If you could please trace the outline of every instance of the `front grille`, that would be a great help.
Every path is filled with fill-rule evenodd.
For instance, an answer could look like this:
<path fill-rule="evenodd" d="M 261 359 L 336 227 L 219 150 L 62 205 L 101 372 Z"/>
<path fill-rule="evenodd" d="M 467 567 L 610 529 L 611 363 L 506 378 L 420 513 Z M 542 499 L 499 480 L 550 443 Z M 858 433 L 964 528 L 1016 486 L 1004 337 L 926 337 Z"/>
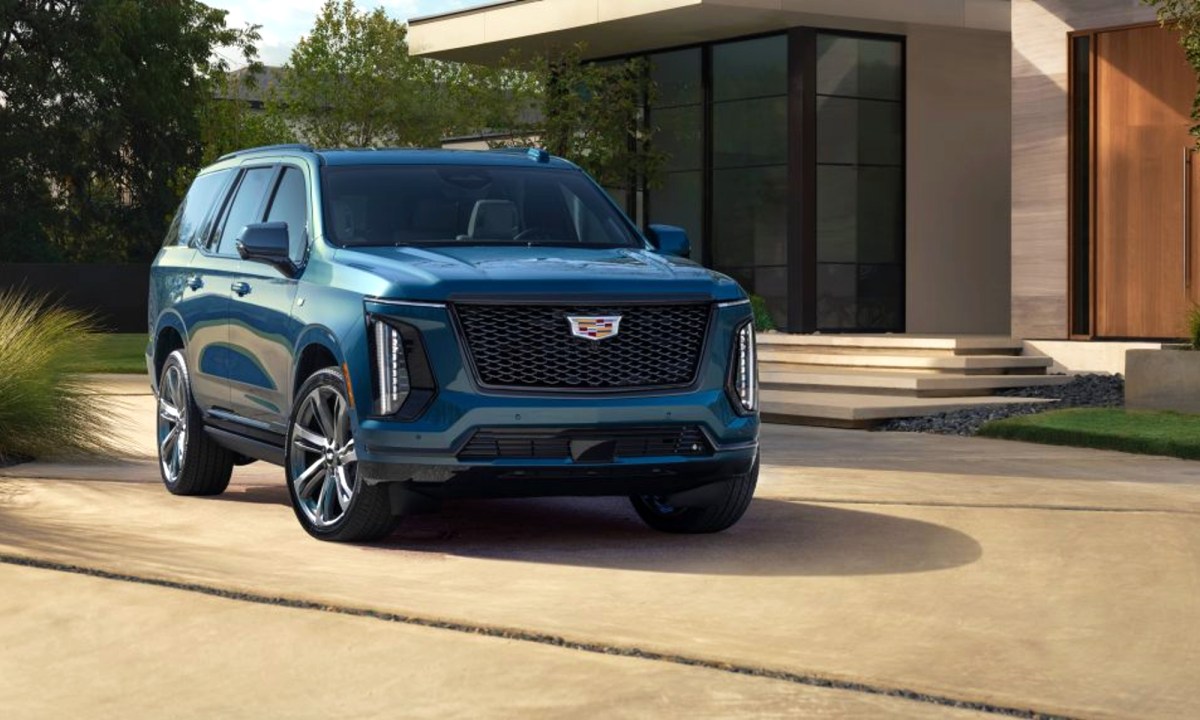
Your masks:
<path fill-rule="evenodd" d="M 712 449 L 703 432 L 696 426 L 597 430 L 575 429 L 479 429 L 458 454 L 459 460 L 472 461 L 507 459 L 568 459 L 572 457 L 571 441 L 614 442 L 613 457 L 619 459 L 670 456 L 696 457 L 710 455 Z"/>
<path fill-rule="evenodd" d="M 707 303 L 667 305 L 617 306 L 571 305 L 498 305 L 462 304 L 455 307 L 479 381 L 490 387 L 592 390 L 611 390 L 685 386 L 695 381 L 709 321 L 710 307 Z M 606 316 L 621 315 L 618 335 L 598 341 L 573 336 L 567 316 Z"/>

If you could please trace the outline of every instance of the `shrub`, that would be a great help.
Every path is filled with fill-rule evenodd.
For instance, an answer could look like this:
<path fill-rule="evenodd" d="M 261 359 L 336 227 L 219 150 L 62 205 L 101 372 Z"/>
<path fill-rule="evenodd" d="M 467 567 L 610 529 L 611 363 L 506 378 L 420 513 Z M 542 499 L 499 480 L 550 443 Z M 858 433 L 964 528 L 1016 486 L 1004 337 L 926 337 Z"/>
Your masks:
<path fill-rule="evenodd" d="M 87 353 L 93 338 L 94 323 L 88 315 L 53 304 L 44 297 L 17 290 L 0 291 L 0 461 L 104 450 L 108 447 L 105 419 L 101 409 L 92 396 L 86 395 L 79 381 L 69 370 L 69 361 Z"/>
<path fill-rule="evenodd" d="M 765 300 L 760 296 L 751 294 L 750 298 L 754 321 L 756 331 L 761 332 L 777 329 L 767 308 Z"/>
<path fill-rule="evenodd" d="M 1193 305 L 1187 313 L 1185 320 L 1187 328 L 1187 338 L 1190 349 L 1195 350 L 1200 350 L 1200 305 Z"/>

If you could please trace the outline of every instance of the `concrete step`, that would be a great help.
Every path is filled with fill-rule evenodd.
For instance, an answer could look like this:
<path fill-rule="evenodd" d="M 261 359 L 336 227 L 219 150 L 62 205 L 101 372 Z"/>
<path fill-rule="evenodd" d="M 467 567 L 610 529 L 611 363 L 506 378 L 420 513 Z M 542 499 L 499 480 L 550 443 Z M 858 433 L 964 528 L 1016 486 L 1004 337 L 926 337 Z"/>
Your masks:
<path fill-rule="evenodd" d="M 1052 359 L 1048 357 L 997 355 L 931 355 L 851 354 L 816 352 L 809 352 L 801 348 L 784 348 L 777 345 L 759 345 L 759 361 L 767 365 L 785 365 L 794 370 L 804 366 L 808 369 L 819 367 L 864 370 L 899 370 L 928 373 L 955 373 L 965 375 L 1009 374 L 1041 375 L 1052 363 Z"/>
<path fill-rule="evenodd" d="M 891 395 L 911 397 L 954 397 L 988 395 L 998 390 L 1025 387 L 1059 385 L 1070 381 L 1070 375 L 1028 375 L 1012 374 L 962 375 L 923 373 L 919 372 L 859 371 L 820 368 L 795 370 L 783 364 L 760 367 L 760 385 L 765 389 L 822 392 L 857 393 L 867 395 Z"/>
<path fill-rule="evenodd" d="M 1022 342 L 1011 337 L 978 335 L 948 337 L 944 336 L 869 334 L 865 335 L 763 333 L 758 336 L 759 345 L 765 349 L 793 349 L 813 353 L 841 353 L 907 355 L 915 354 L 936 355 L 1016 355 L 1022 352 Z"/>
<path fill-rule="evenodd" d="M 1056 402 L 1051 400 L 982 396 L 947 398 L 919 398 L 841 393 L 793 391 L 766 389 L 761 391 L 761 410 L 764 421 L 773 422 L 853 428 L 867 428 L 889 419 L 925 416 L 980 406 Z"/>

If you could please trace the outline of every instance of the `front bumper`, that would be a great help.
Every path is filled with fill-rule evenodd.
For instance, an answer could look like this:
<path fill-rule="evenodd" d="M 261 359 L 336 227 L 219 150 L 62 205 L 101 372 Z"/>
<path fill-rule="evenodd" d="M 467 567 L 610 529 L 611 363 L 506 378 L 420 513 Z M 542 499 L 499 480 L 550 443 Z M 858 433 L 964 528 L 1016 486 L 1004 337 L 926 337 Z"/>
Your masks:
<path fill-rule="evenodd" d="M 703 458 L 648 458 L 599 464 L 593 463 L 512 461 L 482 464 L 453 463 L 448 464 L 398 463 L 360 461 L 358 472 L 369 484 L 398 483 L 418 492 L 435 497 L 531 497 L 554 496 L 608 496 L 638 494 L 667 495 L 692 489 L 749 472 L 757 454 L 757 443 L 749 443 L 736 448 L 722 450 Z"/>
<path fill-rule="evenodd" d="M 436 378 L 437 392 L 420 416 L 410 421 L 373 417 L 361 405 L 355 433 L 360 475 L 369 483 L 401 483 L 436 495 L 507 496 L 663 494 L 689 489 L 750 471 L 757 453 L 758 415 L 737 413 L 726 390 L 734 329 L 750 315 L 748 305 L 718 306 L 696 382 L 691 388 L 631 393 L 496 392 L 478 385 L 446 308 L 428 305 L 405 307 L 367 302 L 368 313 L 389 315 L 419 329 Z M 480 430 L 519 431 L 553 428 L 585 435 L 627 431 L 631 428 L 686 427 L 700 428 L 708 442 L 708 451 L 701 456 L 672 454 L 607 458 L 604 462 L 578 461 L 568 457 L 508 457 L 483 461 L 459 456 L 474 434 Z M 349 371 L 355 395 L 360 399 L 373 395 L 365 338 L 360 348 L 351 348 Z"/>

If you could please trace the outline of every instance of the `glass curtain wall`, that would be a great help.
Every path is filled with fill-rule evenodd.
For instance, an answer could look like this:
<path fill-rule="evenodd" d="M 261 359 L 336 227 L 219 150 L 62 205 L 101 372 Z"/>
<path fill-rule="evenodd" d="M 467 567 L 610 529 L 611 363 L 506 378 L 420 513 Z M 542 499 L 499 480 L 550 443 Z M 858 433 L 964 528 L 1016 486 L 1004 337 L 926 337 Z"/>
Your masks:
<path fill-rule="evenodd" d="M 787 35 L 713 45 L 712 50 L 712 267 L 738 279 L 743 285 L 764 298 L 776 324 L 785 328 L 788 323 L 787 251 L 788 181 L 788 68 Z"/>
<path fill-rule="evenodd" d="M 646 190 L 646 222 L 684 226 L 693 242 L 693 258 L 738 279 L 750 292 L 763 296 L 778 327 L 794 332 L 829 331 L 904 331 L 905 176 L 904 167 L 904 52 L 902 39 L 802 29 L 787 33 L 649 54 L 651 76 L 658 88 L 647 109 L 649 122 L 657 129 L 654 143 L 668 157 L 660 186 Z M 799 229 L 788 225 L 800 218 Z"/>
<path fill-rule="evenodd" d="M 692 258 L 702 262 L 706 257 L 703 216 L 704 120 L 704 98 L 702 78 L 702 51 L 698 48 L 651 55 L 651 77 L 657 88 L 648 111 L 649 122 L 658 129 L 654 140 L 658 150 L 666 155 L 660 186 L 651 190 L 647 211 L 648 222 L 676 225 L 685 228 L 692 243 Z"/>
<path fill-rule="evenodd" d="M 816 101 L 817 147 L 816 160 L 817 328 L 821 330 L 859 330 L 898 331 L 903 329 L 904 257 L 904 94 L 902 44 L 898 41 L 817 33 Z"/>

